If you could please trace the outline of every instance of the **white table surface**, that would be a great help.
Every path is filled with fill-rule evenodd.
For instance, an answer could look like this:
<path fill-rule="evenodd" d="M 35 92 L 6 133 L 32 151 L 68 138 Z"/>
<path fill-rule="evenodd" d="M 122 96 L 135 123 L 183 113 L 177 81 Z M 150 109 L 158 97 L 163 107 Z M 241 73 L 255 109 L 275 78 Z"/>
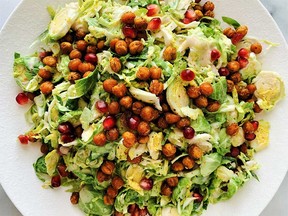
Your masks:
<path fill-rule="evenodd" d="M 287 209 L 288 201 L 288 176 L 287 174 L 278 191 L 272 200 L 262 213 L 261 216 L 288 216 L 288 207 Z M 273 16 L 283 33 L 288 42 L 288 20 L 286 15 L 288 12 L 288 4 L 287 0 L 261 0 L 261 1 Z M 22 216 L 22 214 L 17 210 L 13 204 L 9 199 L 0 184 L 0 216 Z M 21 0 L 0 0 L 0 30 L 7 19 L 17 5 Z"/>

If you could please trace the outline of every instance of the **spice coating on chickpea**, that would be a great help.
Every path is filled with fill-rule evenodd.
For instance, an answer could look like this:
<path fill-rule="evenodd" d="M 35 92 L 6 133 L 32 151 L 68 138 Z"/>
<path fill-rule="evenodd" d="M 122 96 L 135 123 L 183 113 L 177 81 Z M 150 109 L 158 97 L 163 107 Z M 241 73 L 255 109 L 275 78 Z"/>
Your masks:
<path fill-rule="evenodd" d="M 154 94 L 157 95 L 161 94 L 163 92 L 164 88 L 164 84 L 161 82 L 157 80 L 152 80 L 150 84 L 149 91 Z"/>
<path fill-rule="evenodd" d="M 175 172 L 180 172 L 184 170 L 184 166 L 181 162 L 177 161 L 176 162 L 172 164 L 171 169 Z"/>
<path fill-rule="evenodd" d="M 104 195 L 103 200 L 104 204 L 107 205 L 113 205 L 114 203 L 114 199 L 107 195 Z"/>
<path fill-rule="evenodd" d="M 143 31 L 147 29 L 148 23 L 144 18 L 140 17 L 136 17 L 134 20 L 134 24 L 136 29 L 139 31 Z"/>
<path fill-rule="evenodd" d="M 84 40 L 79 40 L 76 42 L 76 46 L 77 50 L 81 51 L 85 51 L 88 45 L 88 43 Z"/>
<path fill-rule="evenodd" d="M 262 51 L 262 45 L 258 42 L 254 42 L 256 43 L 253 43 L 250 47 L 251 52 L 254 52 L 256 54 L 260 54 Z"/>
<path fill-rule="evenodd" d="M 213 18 L 215 17 L 215 15 L 213 11 L 208 10 L 208 11 L 205 12 L 204 16 L 207 16 Z"/>
<path fill-rule="evenodd" d="M 133 113 L 139 115 L 140 114 L 143 107 L 145 106 L 143 102 L 137 101 L 132 104 L 132 109 Z"/>
<path fill-rule="evenodd" d="M 73 47 L 71 43 L 67 42 L 62 42 L 60 45 L 61 52 L 64 54 L 69 54 L 73 49 Z"/>
<path fill-rule="evenodd" d="M 114 189 L 115 188 L 117 190 L 121 189 L 124 185 L 124 182 L 121 177 L 117 176 L 114 176 L 112 180 L 112 183 L 111 183 Z"/>
<path fill-rule="evenodd" d="M 150 135 L 149 134 L 151 130 L 151 129 L 148 123 L 144 121 L 141 121 L 137 127 L 137 133 L 138 131 L 139 135 L 144 136 Z"/>
<path fill-rule="evenodd" d="M 195 163 L 195 162 L 191 157 L 187 156 L 183 158 L 182 161 L 183 166 L 184 164 L 185 169 L 192 169 L 194 167 Z"/>
<path fill-rule="evenodd" d="M 148 143 L 149 139 L 149 136 L 139 136 L 138 139 L 138 143 L 143 144 L 144 144 Z"/>
<path fill-rule="evenodd" d="M 105 174 L 100 170 L 98 170 L 96 174 L 96 176 L 97 180 L 101 183 L 109 179 L 109 176 Z"/>
<path fill-rule="evenodd" d="M 97 47 L 94 45 L 88 45 L 86 51 L 86 53 L 91 53 L 96 54 L 97 52 Z"/>
<path fill-rule="evenodd" d="M 81 39 L 82 39 L 86 36 L 86 32 L 85 29 L 81 27 L 82 28 L 77 29 L 77 30 L 75 35 L 78 40 Z"/>
<path fill-rule="evenodd" d="M 82 58 L 82 54 L 79 50 L 75 49 L 71 51 L 69 55 L 69 58 L 72 59 L 77 59 L 75 58 L 81 59 Z"/>
<path fill-rule="evenodd" d="M 171 62 L 175 60 L 177 56 L 177 52 L 176 48 L 172 46 L 168 46 L 164 51 L 163 53 L 163 57 L 165 61 L 167 61 Z"/>
<path fill-rule="evenodd" d="M 166 143 L 162 148 L 162 153 L 167 157 L 171 157 L 175 155 L 176 154 L 176 150 L 177 150 L 175 146 L 176 145 L 174 145 L 170 143 Z"/>
<path fill-rule="evenodd" d="M 96 45 L 99 52 L 101 52 L 105 47 L 105 41 L 104 40 L 100 40 L 96 43 L 98 44 Z"/>
<path fill-rule="evenodd" d="M 39 69 L 38 74 L 43 80 L 48 80 L 52 78 L 52 73 L 44 68 L 40 68 L 42 69 Z"/>
<path fill-rule="evenodd" d="M 137 40 L 132 42 L 129 44 L 129 51 L 131 55 L 136 55 L 141 53 L 144 48 L 144 46 L 142 42 Z"/>
<path fill-rule="evenodd" d="M 196 159 L 200 159 L 203 155 L 203 151 L 196 145 L 191 145 L 188 149 L 188 153 L 190 157 L 193 157 L 191 158 L 198 160 Z"/>
<path fill-rule="evenodd" d="M 203 6 L 203 10 L 206 11 L 213 11 L 215 8 L 215 6 L 213 2 L 209 1 L 207 1 Z"/>
<path fill-rule="evenodd" d="M 126 88 L 125 84 L 121 83 L 117 84 L 116 86 L 112 87 L 112 92 L 116 97 L 120 98 L 125 96 L 127 92 L 127 88 Z"/>
<path fill-rule="evenodd" d="M 107 189 L 107 195 L 112 198 L 114 198 L 118 195 L 118 191 L 111 186 L 110 185 Z"/>
<path fill-rule="evenodd" d="M 248 32 L 248 27 L 244 25 L 241 26 L 236 29 L 236 33 L 238 33 L 242 35 L 242 36 L 246 36 Z"/>
<path fill-rule="evenodd" d="M 134 24 L 134 20 L 136 16 L 134 13 L 129 11 L 130 12 L 125 12 L 121 17 L 121 22 L 127 24 Z"/>
<path fill-rule="evenodd" d="M 254 93 L 256 90 L 256 85 L 254 84 L 249 84 L 248 83 L 247 88 L 250 94 L 254 94 Z"/>
<path fill-rule="evenodd" d="M 120 111 L 120 106 L 118 102 L 114 101 L 112 101 L 108 106 L 108 110 L 109 114 L 114 115 L 118 114 Z"/>
<path fill-rule="evenodd" d="M 68 81 L 72 82 L 70 83 L 75 83 L 75 81 L 81 79 L 82 77 L 79 73 L 75 72 L 70 72 L 68 76 Z"/>
<path fill-rule="evenodd" d="M 227 28 L 223 30 L 223 34 L 227 36 L 228 38 L 232 38 L 235 33 L 235 30 L 230 27 L 227 27 Z"/>
<path fill-rule="evenodd" d="M 119 104 L 120 102 L 120 105 L 127 109 L 130 109 L 132 106 L 133 100 L 131 96 L 125 96 L 121 98 Z"/>
<path fill-rule="evenodd" d="M 68 63 L 68 67 L 70 71 L 78 71 L 78 69 L 79 65 L 83 62 L 78 58 L 77 58 L 70 60 L 70 62 Z"/>
<path fill-rule="evenodd" d="M 127 54 L 128 52 L 128 47 L 127 43 L 123 40 L 120 40 L 116 42 L 115 47 L 115 52 L 119 55 L 123 56 Z"/>
<path fill-rule="evenodd" d="M 44 64 L 51 67 L 55 67 L 57 63 L 57 59 L 55 57 L 51 56 L 47 56 L 43 58 L 45 59 L 42 60 L 43 64 Z"/>
<path fill-rule="evenodd" d="M 241 77 L 241 73 L 239 72 L 235 72 L 237 73 L 234 73 L 230 75 L 230 79 L 235 83 L 233 84 L 236 84 L 240 82 L 241 82 L 242 78 Z"/>
<path fill-rule="evenodd" d="M 239 128 L 239 127 L 237 123 L 234 123 L 230 124 L 230 125 L 226 127 L 226 133 L 231 136 L 234 136 L 237 132 L 238 134 Z"/>
<path fill-rule="evenodd" d="M 115 47 L 116 43 L 121 39 L 117 38 L 115 38 L 111 40 L 109 44 L 110 48 L 110 49 L 114 51 L 115 49 Z"/>
<path fill-rule="evenodd" d="M 251 133 L 255 131 L 254 128 L 253 124 L 249 121 L 246 121 L 243 125 L 242 127 L 244 131 L 244 132 L 249 133 Z"/>
<path fill-rule="evenodd" d="M 201 94 L 207 97 L 211 95 L 212 94 L 214 90 L 213 91 L 213 86 L 209 83 L 207 82 L 205 82 L 200 85 L 200 90 Z"/>
<path fill-rule="evenodd" d="M 234 87 L 234 82 L 231 80 L 229 80 L 225 81 L 227 82 L 227 92 L 230 93 L 233 91 Z"/>
<path fill-rule="evenodd" d="M 208 105 L 208 100 L 205 96 L 201 95 L 199 97 L 194 100 L 195 104 L 198 108 L 206 108 Z"/>
<path fill-rule="evenodd" d="M 121 70 L 122 66 L 122 64 L 119 58 L 114 57 L 110 59 L 110 66 L 112 70 L 116 73 L 117 73 Z"/>
<path fill-rule="evenodd" d="M 140 80 L 146 81 L 147 80 L 150 78 L 151 74 L 150 75 L 150 70 L 146 67 L 140 67 L 136 73 L 136 77 Z"/>
<path fill-rule="evenodd" d="M 74 205 L 78 204 L 79 200 L 79 192 L 73 192 L 70 197 L 70 202 Z"/>
<path fill-rule="evenodd" d="M 105 145 L 107 140 L 105 135 L 104 133 L 100 133 L 95 135 L 94 134 L 93 141 L 95 144 L 95 145 L 99 146 L 103 146 Z"/>
<path fill-rule="evenodd" d="M 221 104 L 217 101 L 215 101 L 207 104 L 209 105 L 206 107 L 207 111 L 211 112 L 215 112 L 218 111 L 221 106 Z"/>
<path fill-rule="evenodd" d="M 171 177 L 166 179 L 167 184 L 171 187 L 176 187 L 178 184 L 179 180 L 177 176 L 173 177 Z"/>
<path fill-rule="evenodd" d="M 131 132 L 127 131 L 122 134 L 123 141 L 123 145 L 127 148 L 131 148 L 137 141 L 135 134 Z"/>
<path fill-rule="evenodd" d="M 240 65 L 238 61 L 232 61 L 228 63 L 227 66 L 228 70 L 233 73 L 234 73 L 240 70 Z"/>
<path fill-rule="evenodd" d="M 106 92 L 111 93 L 112 93 L 112 88 L 118 84 L 118 81 L 112 78 L 110 78 L 106 80 L 103 82 L 103 87 Z"/>
<path fill-rule="evenodd" d="M 165 120 L 166 120 L 168 124 L 174 124 L 178 122 L 179 120 L 180 122 L 181 117 L 179 115 L 172 113 L 165 113 Z"/>
<path fill-rule="evenodd" d="M 106 131 L 106 139 L 109 141 L 114 141 L 118 139 L 119 137 L 119 131 L 115 128 L 113 128 L 113 129 Z"/>
<path fill-rule="evenodd" d="M 171 195 L 173 191 L 171 190 L 173 189 L 168 186 L 168 184 L 164 183 L 163 183 L 161 187 L 161 194 L 165 196 L 171 196 Z"/>
<path fill-rule="evenodd" d="M 127 161 L 130 163 L 135 164 L 139 164 L 142 160 L 142 155 L 139 156 L 132 159 L 129 157 L 129 153 L 127 156 Z"/>
<path fill-rule="evenodd" d="M 181 118 L 176 124 L 176 126 L 177 128 L 182 129 L 188 126 L 190 126 L 190 119 L 188 118 Z"/>
<path fill-rule="evenodd" d="M 195 10 L 196 18 L 197 16 L 196 20 L 198 21 L 204 16 L 202 11 L 200 10 Z"/>
<path fill-rule="evenodd" d="M 197 86 L 189 86 L 188 90 L 187 88 L 187 93 L 190 98 L 195 99 L 201 95 L 200 88 Z"/>
<path fill-rule="evenodd" d="M 83 74 L 88 71 L 94 71 L 95 67 L 93 64 L 85 62 L 81 63 L 80 63 L 78 67 L 78 71 Z"/>
<path fill-rule="evenodd" d="M 144 109 L 143 107 L 140 113 L 141 118 L 146 121 L 148 122 L 152 121 L 154 117 L 153 113 L 154 109 L 153 108 L 149 106 L 145 106 Z"/>
<path fill-rule="evenodd" d="M 101 166 L 101 170 L 104 174 L 109 175 L 110 175 L 114 172 L 115 168 L 115 164 L 111 161 L 105 161 Z"/>
<path fill-rule="evenodd" d="M 165 119 L 165 117 L 160 117 L 157 122 L 157 126 L 162 129 L 166 129 L 170 126 L 169 125 Z"/>
<path fill-rule="evenodd" d="M 150 75 L 153 80 L 157 80 L 161 78 L 162 74 L 162 69 L 158 67 L 152 66 L 154 67 L 152 67 L 148 70 L 150 70 Z"/>
<path fill-rule="evenodd" d="M 54 87 L 53 83 L 49 81 L 47 81 L 43 82 L 40 86 L 40 91 L 45 95 L 50 95 L 48 94 L 52 93 L 52 91 L 54 88 Z"/>

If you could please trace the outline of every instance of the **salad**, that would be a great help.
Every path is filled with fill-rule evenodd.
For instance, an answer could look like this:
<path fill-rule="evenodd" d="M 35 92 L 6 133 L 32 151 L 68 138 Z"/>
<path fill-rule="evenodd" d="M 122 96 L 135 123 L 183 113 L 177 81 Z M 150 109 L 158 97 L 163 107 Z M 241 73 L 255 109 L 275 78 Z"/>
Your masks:
<path fill-rule="evenodd" d="M 56 10 L 47 7 L 52 19 L 46 30 L 37 40 L 42 50 L 26 57 L 15 52 L 14 69 L 14 78 L 23 91 L 17 95 L 16 100 L 21 105 L 29 103 L 31 107 L 26 114 L 27 121 L 32 124 L 31 130 L 18 136 L 20 143 L 39 142 L 41 155 L 33 165 L 37 176 L 43 182 L 43 187 L 55 189 L 61 186 L 66 187 L 71 194 L 70 201 L 88 215 L 156 215 L 200 215 L 210 204 L 229 199 L 251 178 L 257 178 L 256 171 L 260 166 L 254 159 L 254 154 L 264 149 L 269 144 L 269 122 L 259 118 L 256 114 L 270 111 L 285 95 L 284 82 L 276 72 L 263 70 L 259 57 L 263 48 L 260 42 L 247 36 L 248 27 L 229 17 L 222 17 L 223 22 L 214 18 L 215 6 L 212 1 L 190 0 L 175 1 L 165 0 L 132 1 L 112 0 L 78 0 Z M 222 28 L 223 23 L 229 24 L 227 28 Z"/>

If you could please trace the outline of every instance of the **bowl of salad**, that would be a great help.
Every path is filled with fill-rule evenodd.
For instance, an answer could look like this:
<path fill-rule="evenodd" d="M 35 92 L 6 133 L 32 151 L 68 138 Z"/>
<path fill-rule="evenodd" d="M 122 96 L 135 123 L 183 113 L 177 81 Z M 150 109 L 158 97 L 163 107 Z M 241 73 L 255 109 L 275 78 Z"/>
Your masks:
<path fill-rule="evenodd" d="M 6 70 L 1 87 L 6 104 L 1 108 L 2 114 L 3 154 L 8 157 L 1 157 L 1 181 L 8 194 L 24 215 L 133 215 L 184 215 L 256 215 L 260 213 L 278 188 L 287 170 L 285 123 L 287 115 L 284 111 L 286 105 L 285 95 L 287 47 L 281 34 L 259 2 L 248 3 L 243 1 L 232 2 L 188 0 L 182 1 L 148 1 L 94 0 L 61 2 L 54 0 L 51 4 L 23 1 L 2 33 L 6 58 L 10 59 L 3 65 Z M 18 14 L 25 14 L 33 10 L 40 18 L 26 25 Z M 276 34 L 262 34 L 268 30 Z M 261 29 L 261 23 L 268 23 Z M 32 208 L 33 202 L 38 204 Z"/>

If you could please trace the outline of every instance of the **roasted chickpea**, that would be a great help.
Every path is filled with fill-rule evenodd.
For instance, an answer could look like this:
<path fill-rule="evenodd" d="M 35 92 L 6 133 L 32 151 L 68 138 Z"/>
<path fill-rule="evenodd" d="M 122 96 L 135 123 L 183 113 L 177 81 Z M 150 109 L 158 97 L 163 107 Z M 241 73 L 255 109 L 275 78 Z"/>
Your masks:
<path fill-rule="evenodd" d="M 176 162 L 172 164 L 171 169 L 175 172 L 180 172 L 184 170 L 184 166 L 181 162 L 177 161 Z"/>
<path fill-rule="evenodd" d="M 114 215 L 112 216 L 124 216 L 124 214 L 115 210 Z"/>
<path fill-rule="evenodd" d="M 171 187 L 172 187 L 172 188 L 177 186 L 179 181 L 177 176 L 173 177 L 171 177 L 166 179 L 167 184 Z"/>
<path fill-rule="evenodd" d="M 210 1 L 207 1 L 203 6 L 203 10 L 206 11 L 213 11 L 215 7 L 214 3 Z"/>
<path fill-rule="evenodd" d="M 253 133 L 255 131 L 254 128 L 253 124 L 249 121 L 246 121 L 243 125 L 242 127 L 245 133 Z"/>
<path fill-rule="evenodd" d="M 111 186 L 110 185 L 107 189 L 107 195 L 112 198 L 115 198 L 117 196 L 118 192 L 118 191 Z"/>
<path fill-rule="evenodd" d="M 259 105 L 255 102 L 253 108 L 253 109 L 255 113 L 259 113 L 262 112 L 263 108 L 262 110 Z"/>
<path fill-rule="evenodd" d="M 100 133 L 95 135 L 94 134 L 93 141 L 95 144 L 95 145 L 99 146 L 103 146 L 105 145 L 107 140 L 105 135 L 104 133 Z"/>
<path fill-rule="evenodd" d="M 206 108 L 208 105 L 208 100 L 205 96 L 201 95 L 199 97 L 194 100 L 195 104 L 198 108 Z"/>
<path fill-rule="evenodd" d="M 177 122 L 176 125 L 177 128 L 182 129 L 185 127 L 190 126 L 190 122 L 189 118 L 181 118 L 180 121 Z"/>
<path fill-rule="evenodd" d="M 151 74 L 150 75 L 150 70 L 146 67 L 140 67 L 136 73 L 136 77 L 140 80 L 146 81 L 147 80 L 150 78 Z"/>
<path fill-rule="evenodd" d="M 104 195 L 103 200 L 104 204 L 109 206 L 114 204 L 114 199 L 107 195 Z"/>
<path fill-rule="evenodd" d="M 139 156 L 132 159 L 129 157 L 129 153 L 127 156 L 127 161 L 130 163 L 135 164 L 139 164 L 142 160 L 142 155 Z"/>
<path fill-rule="evenodd" d="M 137 40 L 134 41 L 129 44 L 129 50 L 131 55 L 136 55 L 141 53 L 144 48 L 144 46 L 142 42 Z"/>
<path fill-rule="evenodd" d="M 128 37 L 125 37 L 124 41 L 126 42 L 128 47 L 129 47 L 129 46 L 133 41 L 133 39 Z"/>
<path fill-rule="evenodd" d="M 202 6 L 199 4 L 195 5 L 193 8 L 194 10 L 198 10 L 202 12 L 203 12 L 203 6 Z M 200 0 L 196 0 L 195 3 L 199 3 L 200 2 L 196 2 Z"/>
<path fill-rule="evenodd" d="M 73 36 L 69 33 L 67 33 L 61 40 L 62 42 L 66 42 L 73 43 Z"/>
<path fill-rule="evenodd" d="M 229 80 L 225 81 L 227 82 L 227 92 L 230 93 L 233 91 L 234 87 L 234 82 L 231 80 Z"/>
<path fill-rule="evenodd" d="M 196 86 L 189 86 L 188 90 L 187 88 L 187 93 L 190 98 L 195 99 L 197 98 L 201 95 L 200 88 Z"/>
<path fill-rule="evenodd" d="M 143 107 L 145 106 L 143 102 L 137 101 L 138 102 L 134 102 L 132 105 L 132 109 L 133 113 L 139 115 L 140 114 Z"/>
<path fill-rule="evenodd" d="M 128 52 L 128 47 L 127 43 L 123 40 L 120 40 L 116 42 L 115 47 L 115 52 L 119 55 L 123 56 L 127 54 Z"/>
<path fill-rule="evenodd" d="M 105 41 L 104 40 L 100 40 L 98 41 L 96 47 L 97 45 L 97 49 L 100 53 L 103 49 L 104 51 L 105 45 Z"/>
<path fill-rule="evenodd" d="M 86 53 L 91 53 L 96 54 L 97 52 L 97 47 L 94 45 L 88 45 L 86 51 Z"/>
<path fill-rule="evenodd" d="M 83 74 L 82 78 L 88 77 L 91 73 L 94 73 L 92 71 L 88 71 Z"/>
<path fill-rule="evenodd" d="M 240 99 L 245 100 L 249 98 L 250 94 L 249 90 L 246 88 L 242 88 L 244 89 L 241 89 L 238 93 Z"/>
<path fill-rule="evenodd" d="M 114 101 L 112 101 L 108 106 L 108 108 L 109 114 L 114 115 L 118 114 L 120 111 L 120 106 L 118 102 Z"/>
<path fill-rule="evenodd" d="M 116 43 L 121 39 L 117 38 L 115 38 L 111 40 L 109 46 L 110 44 L 110 49 L 114 51 L 115 49 L 115 47 Z"/>
<path fill-rule="evenodd" d="M 126 84 L 120 83 L 118 84 L 112 88 L 112 92 L 116 97 L 121 98 L 125 96 L 127 92 L 127 89 L 125 85 Z"/>
<path fill-rule="evenodd" d="M 221 105 L 218 101 L 214 101 L 207 104 L 209 105 L 206 107 L 207 111 L 211 112 L 215 112 L 218 111 L 221 106 Z"/>
<path fill-rule="evenodd" d="M 105 161 L 101 166 L 101 170 L 104 174 L 109 175 L 110 175 L 114 172 L 115 168 L 115 164 L 111 161 Z"/>
<path fill-rule="evenodd" d="M 80 138 L 83 132 L 83 130 L 82 125 L 80 125 L 76 127 L 75 130 L 75 134 L 77 138 Z"/>
<path fill-rule="evenodd" d="M 164 103 L 160 106 L 162 107 L 162 112 L 169 112 L 170 110 L 170 108 L 168 104 Z"/>
<path fill-rule="evenodd" d="M 135 134 L 131 132 L 127 131 L 122 134 L 123 141 L 123 145 L 127 148 L 131 148 L 137 141 Z"/>
<path fill-rule="evenodd" d="M 134 24 L 134 20 L 136 16 L 134 13 L 129 11 L 130 12 L 125 12 L 121 17 L 121 22 L 125 24 Z"/>
<path fill-rule="evenodd" d="M 231 136 L 233 136 L 238 133 L 239 129 L 239 127 L 237 123 L 234 123 L 230 124 L 230 125 L 226 127 L 226 133 Z"/>
<path fill-rule="evenodd" d="M 117 73 L 121 70 L 122 66 L 122 64 L 119 58 L 115 57 L 114 57 L 110 59 L 110 66 L 112 70 L 116 73 Z"/>
<path fill-rule="evenodd" d="M 71 59 L 77 59 L 75 58 L 81 59 L 82 58 L 82 54 L 79 50 L 75 49 L 74 49 L 70 52 L 69 57 Z"/>
<path fill-rule="evenodd" d="M 154 94 L 157 95 L 161 94 L 163 92 L 164 88 L 164 84 L 161 82 L 157 80 L 152 80 L 150 84 L 149 91 Z"/>
<path fill-rule="evenodd" d="M 97 180 L 101 183 L 108 180 L 109 178 L 109 176 L 105 174 L 100 170 L 98 170 L 96 174 L 96 176 Z"/>
<path fill-rule="evenodd" d="M 83 62 L 78 58 L 77 58 L 70 60 L 70 61 L 68 65 L 69 70 L 72 71 L 78 71 L 78 69 L 79 65 Z"/>
<path fill-rule="evenodd" d="M 227 66 L 228 70 L 232 73 L 234 73 L 240 70 L 240 65 L 238 61 L 232 61 L 228 63 Z"/>
<path fill-rule="evenodd" d="M 86 51 L 88 44 L 85 40 L 79 40 L 76 42 L 76 46 L 77 50 L 82 51 Z"/>
<path fill-rule="evenodd" d="M 240 151 L 244 153 L 245 154 L 247 154 L 247 149 L 248 151 L 247 143 L 246 145 L 245 143 L 240 146 Z"/>
<path fill-rule="evenodd" d="M 148 143 L 149 139 L 149 136 L 139 136 L 138 139 L 138 143 L 143 144 L 144 144 Z"/>
<path fill-rule="evenodd" d="M 144 109 L 143 107 L 140 113 L 141 118 L 146 121 L 149 122 L 153 120 L 154 116 L 153 114 L 154 110 L 153 108 L 149 106 L 145 106 Z"/>
<path fill-rule="evenodd" d="M 149 68 L 151 77 L 153 80 L 157 80 L 161 78 L 162 74 L 162 69 L 158 67 L 152 66 L 154 67 L 151 67 L 150 70 Z"/>
<path fill-rule="evenodd" d="M 133 101 L 132 97 L 128 96 L 125 96 L 121 98 L 120 101 L 120 105 L 127 109 L 130 109 L 132 106 Z"/>
<path fill-rule="evenodd" d="M 202 11 L 200 10 L 195 10 L 196 18 L 197 22 L 198 21 L 204 16 Z"/>
<path fill-rule="evenodd" d="M 44 64 L 51 67 L 55 67 L 57 63 L 57 59 L 55 57 L 51 56 L 47 56 L 45 57 L 44 57 L 42 61 L 43 63 Z"/>
<path fill-rule="evenodd" d="M 112 78 L 108 78 L 110 79 L 106 79 L 103 83 L 103 87 L 106 92 L 111 93 L 112 93 L 112 88 L 118 84 L 117 80 L 116 80 Z"/>
<path fill-rule="evenodd" d="M 182 161 L 183 166 L 184 164 L 185 169 L 192 169 L 194 167 L 195 163 L 195 162 L 191 157 L 187 156 L 183 158 Z"/>
<path fill-rule="evenodd" d="M 205 12 L 204 16 L 207 16 L 213 18 L 215 17 L 215 15 L 213 11 L 208 10 L 208 11 Z"/>
<path fill-rule="evenodd" d="M 241 26 L 236 29 L 236 33 L 238 33 L 244 36 L 246 36 L 248 32 L 248 27 L 244 25 Z"/>
<path fill-rule="evenodd" d="M 164 51 L 163 53 L 163 57 L 165 61 L 170 61 L 170 62 L 175 60 L 177 56 L 177 52 L 176 48 L 172 46 L 168 46 Z"/>
<path fill-rule="evenodd" d="M 224 29 L 223 34 L 227 36 L 228 38 L 232 38 L 235 33 L 235 30 L 230 27 L 226 27 L 228 28 Z"/>
<path fill-rule="evenodd" d="M 170 143 L 166 143 L 162 148 L 162 154 L 163 152 L 164 156 L 169 157 L 171 157 L 175 155 L 176 154 L 176 150 L 177 150 L 175 146 L 176 145 L 174 145 Z"/>
<path fill-rule="evenodd" d="M 196 160 L 201 158 L 203 155 L 203 151 L 196 145 L 191 145 L 188 149 L 188 153 L 190 157 Z"/>
<path fill-rule="evenodd" d="M 207 97 L 211 95 L 213 92 L 213 87 L 210 83 L 206 82 L 202 83 L 200 86 L 200 90 L 201 94 Z"/>
<path fill-rule="evenodd" d="M 233 84 L 236 84 L 240 82 L 241 82 L 242 78 L 241 77 L 241 73 L 239 72 L 235 72 L 237 73 L 234 73 L 230 75 L 230 79 L 235 83 Z"/>
<path fill-rule="evenodd" d="M 70 72 L 68 76 L 68 80 L 72 83 L 75 83 L 75 81 L 81 79 L 82 77 L 79 73 L 75 72 Z"/>
<path fill-rule="evenodd" d="M 64 54 L 69 54 L 73 49 L 73 47 L 71 43 L 67 42 L 62 42 L 60 45 L 61 52 Z"/>
<path fill-rule="evenodd" d="M 106 131 L 106 139 L 109 141 L 114 141 L 118 139 L 119 137 L 119 131 L 115 128 L 113 128 L 113 129 Z"/>
<path fill-rule="evenodd" d="M 144 136 L 148 136 L 151 130 L 151 129 L 148 123 L 144 121 L 141 121 L 138 126 L 137 129 L 137 133 L 138 131 L 139 135 Z"/>
<path fill-rule="evenodd" d="M 39 69 L 38 74 L 43 80 L 48 80 L 52 78 L 52 73 L 44 68 L 40 68 L 42 69 Z"/>
<path fill-rule="evenodd" d="M 83 74 L 88 71 L 94 71 L 95 67 L 93 64 L 85 62 L 81 63 L 80 63 L 78 67 L 78 71 Z"/>
<path fill-rule="evenodd" d="M 165 120 L 166 120 L 168 124 L 174 124 L 178 122 L 179 120 L 180 122 L 181 117 L 179 115 L 172 113 L 165 113 Z"/>
<path fill-rule="evenodd" d="M 254 92 L 256 91 L 256 85 L 254 84 L 248 84 L 247 87 L 248 90 L 251 95 L 255 93 Z"/>
<path fill-rule="evenodd" d="M 256 43 L 253 43 L 250 47 L 251 52 L 254 52 L 256 54 L 260 54 L 262 51 L 262 45 L 258 42 L 254 42 Z"/>
<path fill-rule="evenodd" d="M 79 192 L 73 192 L 70 197 L 70 202 L 74 205 L 78 204 L 79 200 Z"/>
<path fill-rule="evenodd" d="M 124 185 L 124 182 L 121 177 L 117 176 L 114 176 L 112 180 L 112 184 L 111 182 L 113 188 L 117 190 L 121 189 Z"/>
<path fill-rule="evenodd" d="M 52 91 L 54 88 L 54 87 L 53 83 L 49 81 L 47 81 L 43 82 L 40 86 L 40 91 L 45 95 L 50 95 L 48 94 L 52 93 Z"/>
<path fill-rule="evenodd" d="M 134 20 L 134 24 L 136 29 L 139 31 L 143 31 L 147 29 L 148 24 L 146 20 L 144 18 L 140 17 L 136 17 Z"/>
<path fill-rule="evenodd" d="M 81 28 L 77 29 L 77 30 L 75 35 L 78 40 L 83 39 L 86 35 L 86 30 L 85 32 L 84 28 Z"/>
<path fill-rule="evenodd" d="M 157 126 L 162 129 L 166 129 L 170 126 L 169 125 L 165 119 L 164 117 L 160 117 L 157 122 Z"/>
<path fill-rule="evenodd" d="M 173 189 L 168 186 L 168 184 L 164 183 L 163 183 L 161 187 L 161 194 L 165 196 L 171 196 L 171 195 L 173 191 L 171 190 Z"/>

